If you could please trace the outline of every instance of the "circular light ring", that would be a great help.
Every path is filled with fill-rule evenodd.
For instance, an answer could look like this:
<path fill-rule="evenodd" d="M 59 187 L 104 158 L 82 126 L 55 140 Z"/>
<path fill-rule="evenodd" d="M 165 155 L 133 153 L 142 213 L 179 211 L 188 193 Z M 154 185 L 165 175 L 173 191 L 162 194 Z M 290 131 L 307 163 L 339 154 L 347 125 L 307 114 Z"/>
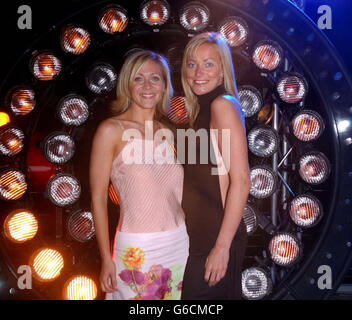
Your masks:
<path fill-rule="evenodd" d="M 98 291 L 97 285 L 93 279 L 85 275 L 76 275 L 69 278 L 66 282 L 64 286 L 64 293 L 63 295 L 65 300 L 93 300 L 97 297 Z"/>
<path fill-rule="evenodd" d="M 291 131 L 296 137 L 298 139 L 305 142 L 310 141 L 314 141 L 318 139 L 321 135 L 325 128 L 324 122 L 321 116 L 316 112 L 312 110 L 303 110 L 294 116 L 291 122 Z"/>
<path fill-rule="evenodd" d="M 67 162 L 72 159 L 75 152 L 75 144 L 73 138 L 68 134 L 64 132 L 53 132 L 45 138 L 44 143 L 43 153 L 45 157 L 49 162 L 57 164 L 62 164 Z"/>
<path fill-rule="evenodd" d="M 47 193 L 50 200 L 56 205 L 62 207 L 66 206 L 71 205 L 76 202 L 79 198 L 81 193 L 81 187 L 80 183 L 73 175 L 60 173 L 52 177 L 49 181 L 47 185 Z"/>
<path fill-rule="evenodd" d="M 67 224 L 67 229 L 70 235 L 76 240 L 83 243 L 88 241 L 92 239 L 95 233 L 93 217 L 91 212 L 82 210 L 78 210 L 70 215 Z"/>
<path fill-rule="evenodd" d="M 269 250 L 270 256 L 273 262 L 278 265 L 285 267 L 289 267 L 298 262 L 302 255 L 302 246 L 298 239 L 294 235 L 287 233 L 278 233 L 270 240 L 269 245 Z"/>
<path fill-rule="evenodd" d="M 57 113 L 58 117 L 62 123 L 68 126 L 79 126 L 86 122 L 89 116 L 89 108 L 86 100 L 80 96 L 74 94 L 70 94 L 61 99 L 58 104 Z"/>
<path fill-rule="evenodd" d="M 190 31 L 197 32 L 204 30 L 208 26 L 210 17 L 210 12 L 208 8 L 203 4 L 199 2 L 194 1 L 186 4 L 181 10 L 179 17 L 180 23 L 185 29 Z"/>
<path fill-rule="evenodd" d="M 264 40 L 257 43 L 253 51 L 252 58 L 253 61 L 258 68 L 265 71 L 272 72 L 276 70 L 280 66 L 283 59 L 283 51 L 279 44 L 273 41 L 269 40 Z"/>
<path fill-rule="evenodd" d="M 239 47 L 245 43 L 248 38 L 249 32 L 249 28 L 245 20 L 240 17 L 234 16 L 230 16 L 232 17 L 228 17 L 221 22 L 218 28 L 218 32 L 226 41 L 230 47 Z"/>
<path fill-rule="evenodd" d="M 89 32 L 85 29 L 77 25 L 69 24 L 63 28 L 60 38 L 61 47 L 63 51 L 76 55 L 80 55 L 86 51 L 90 45 L 91 39 Z"/>
<path fill-rule="evenodd" d="M 106 33 L 111 34 L 120 33 L 124 31 L 127 26 L 129 21 L 127 11 L 122 7 L 118 5 L 109 5 L 102 9 L 99 15 L 98 19 L 100 28 Z"/>
<path fill-rule="evenodd" d="M 9 91 L 6 98 L 6 102 L 12 112 L 16 115 L 23 116 L 29 114 L 34 108 L 36 104 L 35 94 L 34 90 L 26 86 L 16 86 Z"/>
<path fill-rule="evenodd" d="M 17 200 L 23 196 L 27 189 L 27 185 L 26 181 L 25 176 L 19 169 L 7 169 L 1 172 L 0 173 L 0 199 L 5 200 Z"/>
<path fill-rule="evenodd" d="M 41 51 L 43 52 L 38 52 L 33 55 L 30 61 L 30 69 L 33 75 L 39 80 L 44 81 L 48 81 L 52 80 L 57 77 L 61 70 L 62 64 L 60 60 L 56 56 L 51 53 L 47 51 Z"/>
<path fill-rule="evenodd" d="M 251 129 L 247 136 L 248 142 L 248 147 L 252 153 L 260 157 L 269 157 L 273 155 L 278 150 L 279 144 L 279 136 L 277 132 L 271 126 L 262 124 L 263 125 L 258 125 Z"/>
<path fill-rule="evenodd" d="M 242 281 L 241 279 L 242 287 L 242 293 L 243 297 L 249 300 L 258 300 L 262 299 L 270 294 L 272 290 L 272 282 L 270 278 L 266 272 L 261 268 L 257 267 L 252 267 L 247 269 L 242 272 Z"/>
<path fill-rule="evenodd" d="M 300 195 L 295 197 L 290 203 L 289 208 L 289 213 L 292 220 L 297 226 L 304 228 L 309 228 L 314 226 L 318 224 L 321 219 L 323 215 L 323 208 L 321 202 L 315 197 L 311 195 L 306 194 Z"/>
<path fill-rule="evenodd" d="M 140 7 L 140 17 L 142 21 L 148 25 L 153 26 L 160 26 L 164 24 L 168 21 L 170 14 L 170 7 L 168 3 L 166 1 L 162 0 L 157 0 L 151 1 L 147 0 L 142 3 Z"/>
<path fill-rule="evenodd" d="M 54 249 L 48 248 L 43 248 L 35 252 L 31 258 L 30 264 L 32 267 L 33 274 L 36 279 L 42 282 L 46 282 L 55 280 L 59 277 L 64 266 L 64 260 L 62 254 L 58 251 Z"/>
<path fill-rule="evenodd" d="M 302 179 L 306 182 L 313 185 L 320 184 L 326 181 L 330 174 L 331 168 L 330 162 L 326 156 L 320 152 L 314 151 L 312 152 L 307 152 L 300 158 L 299 163 L 299 173 Z"/>
<path fill-rule="evenodd" d="M 257 229 L 258 223 L 257 215 L 256 215 L 255 211 L 251 206 L 247 204 L 244 209 L 243 218 L 244 222 L 246 226 L 247 234 L 250 235 L 254 234 Z"/>
<path fill-rule="evenodd" d="M 104 63 L 97 63 L 92 66 L 86 77 L 86 85 L 93 93 L 102 94 L 109 92 L 115 87 L 117 79 L 117 74 L 114 68 L 110 64 Z"/>
<path fill-rule="evenodd" d="M 185 97 L 179 96 L 174 96 L 171 100 L 170 108 L 167 117 L 172 121 L 176 123 L 184 123 L 188 120 L 187 112 L 185 108 Z"/>
<path fill-rule="evenodd" d="M 36 236 L 38 229 L 38 222 L 34 215 L 29 211 L 25 209 L 17 209 L 9 214 L 6 218 L 4 222 L 4 233 L 7 238 L 11 241 L 17 243 L 23 243 L 32 239 Z"/>
<path fill-rule="evenodd" d="M 297 73 L 286 73 L 281 76 L 277 83 L 276 89 L 278 93 L 281 100 L 287 103 L 292 104 L 298 103 L 302 101 L 305 97 L 308 91 L 308 84 L 304 77 Z"/>
<path fill-rule="evenodd" d="M 270 196 L 275 192 L 277 184 L 277 178 L 275 174 L 272 169 L 266 166 L 256 166 L 251 168 L 250 175 L 251 184 L 250 193 L 252 196 L 258 199 L 266 198 Z"/>
<path fill-rule="evenodd" d="M 24 146 L 24 133 L 19 129 L 13 126 L 11 126 L 4 128 L 0 129 L 0 154 L 2 155 L 9 156 L 11 157 L 16 155 L 20 152 L 21 152 Z"/>
<path fill-rule="evenodd" d="M 261 93 L 255 87 L 247 85 L 244 85 L 239 87 L 238 92 L 241 104 L 242 111 L 243 111 L 246 118 L 250 117 L 257 113 L 261 108 L 263 104 L 263 99 Z"/>

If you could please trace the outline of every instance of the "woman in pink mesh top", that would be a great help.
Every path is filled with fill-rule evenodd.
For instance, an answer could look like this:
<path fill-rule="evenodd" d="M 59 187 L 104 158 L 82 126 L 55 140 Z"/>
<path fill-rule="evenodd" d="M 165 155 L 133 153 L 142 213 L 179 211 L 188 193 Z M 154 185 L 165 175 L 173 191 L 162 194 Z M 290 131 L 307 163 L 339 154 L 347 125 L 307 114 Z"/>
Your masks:
<path fill-rule="evenodd" d="M 183 166 L 176 160 L 169 134 L 170 130 L 160 121 L 165 115 L 173 92 L 167 62 L 162 56 L 150 51 L 140 50 L 128 56 L 121 70 L 117 85 L 117 99 L 114 105 L 114 110 L 117 115 L 105 120 L 99 125 L 93 141 L 90 166 L 90 182 L 92 197 L 92 207 L 96 236 L 102 261 L 100 280 L 101 286 L 108 300 L 143 299 L 180 299 L 183 275 L 188 255 L 189 241 L 184 222 L 184 214 L 181 206 L 183 181 Z M 109 241 L 107 206 L 108 188 L 110 179 L 117 193 L 120 203 L 120 217 L 116 232 L 113 252 L 111 256 Z"/>

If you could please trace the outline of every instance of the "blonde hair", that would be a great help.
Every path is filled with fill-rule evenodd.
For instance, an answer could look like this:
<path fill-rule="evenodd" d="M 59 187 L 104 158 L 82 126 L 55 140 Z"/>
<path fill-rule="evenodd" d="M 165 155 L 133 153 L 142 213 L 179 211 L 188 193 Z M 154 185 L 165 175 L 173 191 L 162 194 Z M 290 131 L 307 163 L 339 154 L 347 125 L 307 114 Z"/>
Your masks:
<path fill-rule="evenodd" d="M 205 43 L 212 45 L 216 50 L 220 57 L 224 78 L 223 80 L 226 93 L 233 96 L 239 100 L 239 99 L 232 60 L 231 52 L 225 40 L 218 33 L 212 32 L 207 32 L 205 33 L 199 34 L 192 38 L 185 47 L 181 72 L 181 78 L 186 100 L 185 104 L 190 126 L 193 126 L 194 122 L 198 116 L 200 107 L 196 96 L 187 82 L 186 76 L 187 60 L 193 55 L 194 55 L 199 46 Z"/>
<path fill-rule="evenodd" d="M 158 103 L 156 107 L 155 118 L 160 119 L 166 115 L 169 109 L 171 98 L 173 95 L 173 89 L 171 81 L 169 66 L 166 59 L 161 55 L 151 51 L 141 49 L 129 55 L 123 65 L 119 74 L 116 90 L 117 99 L 112 102 L 111 107 L 112 113 L 116 115 L 125 112 L 129 107 L 132 100 L 131 85 L 136 75 L 142 66 L 148 61 L 154 61 L 161 67 L 163 79 L 165 83 L 165 87 L 162 98 Z"/>

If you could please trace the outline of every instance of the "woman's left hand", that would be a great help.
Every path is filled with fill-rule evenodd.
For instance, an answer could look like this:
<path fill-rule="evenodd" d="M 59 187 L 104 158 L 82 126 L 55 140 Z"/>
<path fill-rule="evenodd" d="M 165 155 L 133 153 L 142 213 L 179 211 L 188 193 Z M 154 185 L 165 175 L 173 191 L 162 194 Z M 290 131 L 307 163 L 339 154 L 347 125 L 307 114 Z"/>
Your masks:
<path fill-rule="evenodd" d="M 209 286 L 214 286 L 225 276 L 227 269 L 229 258 L 229 249 L 214 246 L 210 252 L 207 258 L 205 266 L 205 272 L 204 281 L 208 282 Z"/>

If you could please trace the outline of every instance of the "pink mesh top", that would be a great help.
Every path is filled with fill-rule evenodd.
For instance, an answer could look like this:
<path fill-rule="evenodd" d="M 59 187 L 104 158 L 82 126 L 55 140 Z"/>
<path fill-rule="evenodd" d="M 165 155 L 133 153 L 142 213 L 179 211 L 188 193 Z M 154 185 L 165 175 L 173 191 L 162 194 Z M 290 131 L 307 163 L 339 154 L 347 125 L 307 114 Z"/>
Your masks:
<path fill-rule="evenodd" d="M 120 204 L 120 217 L 118 226 L 118 230 L 122 232 L 139 233 L 147 233 L 164 231 L 174 229 L 184 223 L 184 213 L 181 205 L 183 186 L 183 166 L 175 160 L 175 156 L 169 143 L 165 140 L 148 140 L 135 138 L 128 141 L 112 163 L 111 174 L 110 178 L 118 196 Z M 122 121 L 118 120 L 119 123 L 124 130 L 126 122 L 122 126 Z M 169 148 L 168 152 L 165 151 Z"/>

